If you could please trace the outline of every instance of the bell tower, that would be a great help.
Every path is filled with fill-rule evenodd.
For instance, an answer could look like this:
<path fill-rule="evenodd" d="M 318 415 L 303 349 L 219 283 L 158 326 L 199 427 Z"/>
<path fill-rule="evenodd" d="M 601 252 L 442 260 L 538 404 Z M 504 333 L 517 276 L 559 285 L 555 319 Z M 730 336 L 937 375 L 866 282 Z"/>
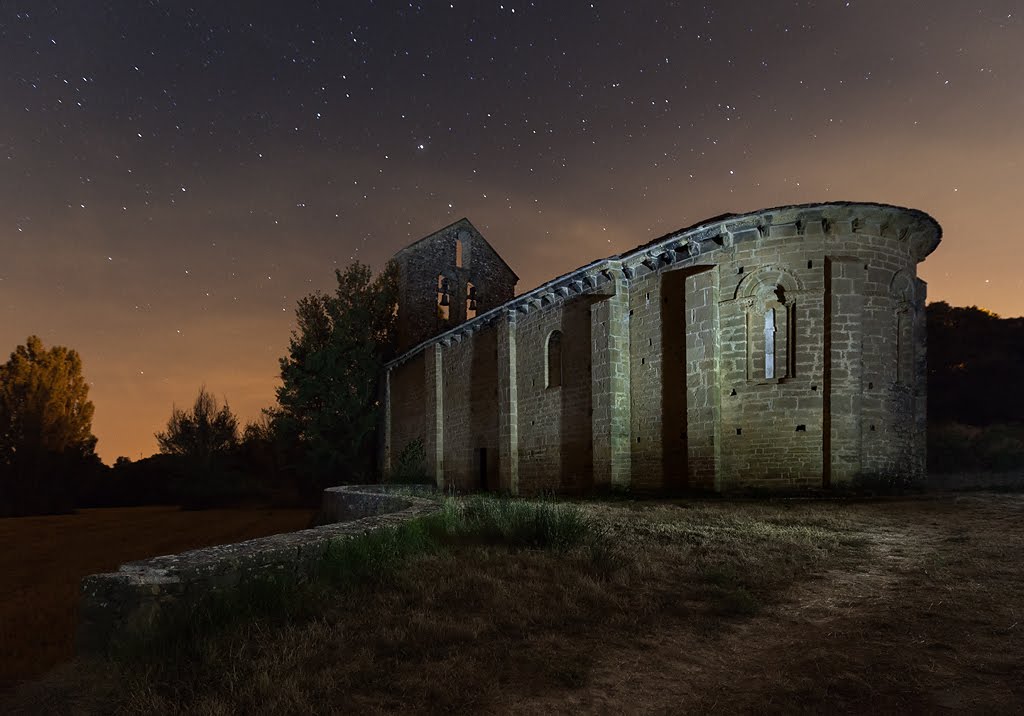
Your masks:
<path fill-rule="evenodd" d="M 419 240 L 395 254 L 393 259 L 399 266 L 398 350 L 403 352 L 430 338 L 501 305 L 513 298 L 518 277 L 501 257 L 468 220 L 464 218 Z"/>

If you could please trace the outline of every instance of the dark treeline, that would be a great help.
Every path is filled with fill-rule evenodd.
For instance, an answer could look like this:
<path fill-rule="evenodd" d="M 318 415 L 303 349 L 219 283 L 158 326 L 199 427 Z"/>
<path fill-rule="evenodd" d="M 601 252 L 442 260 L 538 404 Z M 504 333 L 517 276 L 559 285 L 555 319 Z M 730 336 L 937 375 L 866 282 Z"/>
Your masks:
<path fill-rule="evenodd" d="M 321 488 L 302 467 L 305 458 L 295 444 L 287 444 L 284 437 L 247 430 L 236 443 L 201 460 L 191 454 L 161 453 L 135 461 L 120 457 L 113 466 L 81 474 L 73 482 L 74 506 L 79 507 L 115 507 L 154 504 L 180 505 L 186 509 L 196 509 L 254 504 L 282 506 L 318 506 Z M 347 477 L 338 475 L 340 482 L 350 481 Z"/>
<path fill-rule="evenodd" d="M 336 275 L 337 286 L 333 294 L 315 293 L 298 301 L 297 322 L 285 356 L 280 360 L 282 385 L 277 392 L 277 403 L 241 430 L 225 400 L 223 407 L 204 386 L 188 411 L 172 406 L 166 428 L 156 434 L 161 453 L 135 462 L 120 457 L 112 468 L 101 464 L 95 453 L 96 438 L 91 434 L 92 407 L 78 354 L 60 346 L 47 351 L 34 336 L 0 367 L 0 516 L 67 512 L 79 507 L 177 504 L 189 509 L 250 503 L 319 506 L 322 490 L 330 485 L 381 480 L 376 464 L 377 429 L 380 416 L 378 386 L 383 364 L 393 356 L 397 293 L 397 268 L 390 264 L 377 276 L 358 261 Z"/>
<path fill-rule="evenodd" d="M 91 433 L 92 407 L 78 354 L 60 346 L 47 349 L 33 336 L 0 367 L 0 516 L 68 512 L 81 507 L 175 504 L 194 509 L 250 503 L 317 506 L 324 486 L 383 479 L 376 467 L 378 381 L 382 364 L 393 356 L 396 277 L 392 266 L 374 278 L 368 268 L 357 263 L 338 274 L 335 294 L 314 294 L 301 300 L 287 355 L 281 359 L 282 381 L 277 404 L 240 430 L 226 403 L 222 407 L 203 387 L 190 411 L 173 408 L 166 429 L 156 434 L 161 453 L 138 461 L 119 458 L 113 467 L 103 466 L 95 452 L 96 439 Z M 957 308 L 941 302 L 928 305 L 929 470 L 933 472 L 1024 470 L 1024 318 L 1004 319 L 977 307 Z M 415 481 L 424 477 L 422 446 L 407 446 L 391 479 Z"/>
<path fill-rule="evenodd" d="M 1024 417 L 1024 318 L 1003 318 L 978 307 L 953 307 L 943 301 L 927 306 L 928 335 L 928 413 L 930 422 L 958 422 L 978 426 L 1021 421 Z"/>
<path fill-rule="evenodd" d="M 927 306 L 928 340 L 928 371 L 929 471 L 937 472 L 1024 470 L 1024 318 L 1004 318 L 978 307 L 953 307 L 943 301 Z"/>

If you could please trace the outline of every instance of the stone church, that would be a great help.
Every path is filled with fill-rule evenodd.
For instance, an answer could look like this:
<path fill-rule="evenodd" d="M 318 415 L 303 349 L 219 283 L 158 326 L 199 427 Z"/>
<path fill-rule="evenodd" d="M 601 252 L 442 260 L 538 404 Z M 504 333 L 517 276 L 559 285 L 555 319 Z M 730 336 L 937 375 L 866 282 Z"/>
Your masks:
<path fill-rule="evenodd" d="M 401 355 L 386 366 L 382 453 L 385 472 L 412 441 L 422 440 L 429 468 L 439 486 L 530 494 L 542 491 L 579 492 L 612 488 L 713 491 L 829 488 L 862 476 L 924 477 L 925 468 L 926 392 L 925 355 L 925 283 L 916 276 L 916 266 L 939 245 L 941 227 L 921 211 L 880 204 L 840 202 L 782 207 L 709 219 L 615 256 L 599 259 L 515 296 L 516 274 L 468 220 L 462 219 L 410 245 L 394 256 L 400 268 L 399 329 Z"/>

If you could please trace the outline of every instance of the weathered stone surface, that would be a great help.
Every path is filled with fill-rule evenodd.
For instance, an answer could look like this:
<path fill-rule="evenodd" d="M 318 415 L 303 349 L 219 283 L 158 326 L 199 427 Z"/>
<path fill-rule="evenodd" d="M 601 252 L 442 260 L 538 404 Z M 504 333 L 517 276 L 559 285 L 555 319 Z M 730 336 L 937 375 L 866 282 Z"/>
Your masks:
<path fill-rule="evenodd" d="M 301 576 L 310 574 L 331 543 L 432 513 L 439 509 L 439 502 L 412 493 L 431 494 L 434 488 L 403 487 L 400 495 L 384 486 L 345 486 L 326 489 L 322 511 L 332 523 L 309 529 L 126 563 L 117 572 L 87 576 L 80 584 L 80 622 L 77 638 L 78 651 L 88 653 L 102 652 L 115 638 L 146 630 L 162 612 L 168 609 L 188 609 L 212 591 L 230 588 L 248 579 L 282 571 Z"/>
<path fill-rule="evenodd" d="M 941 229 L 931 217 L 919 211 L 878 204 L 833 203 L 775 208 L 738 216 L 728 215 L 671 234 L 620 255 L 594 261 L 445 332 L 444 325 L 389 365 L 391 451 L 400 450 L 406 441 L 424 439 L 438 485 L 532 493 L 543 490 L 580 491 L 612 486 L 651 490 L 685 488 L 713 490 L 822 488 L 871 473 L 919 479 L 924 476 L 925 366 L 924 283 L 916 277 L 916 265 L 939 244 Z M 560 333 L 560 383 L 548 381 L 550 337 Z"/>
<path fill-rule="evenodd" d="M 394 256 L 400 271 L 399 313 L 400 319 L 398 341 L 400 350 L 408 349 L 437 334 L 465 322 L 470 304 L 469 288 L 474 288 L 476 315 L 480 315 L 512 299 L 518 277 L 468 220 L 462 219 L 404 248 Z M 447 318 L 440 317 L 438 302 L 442 295 L 447 296 Z M 439 290 L 439 277 L 446 281 L 447 292 Z"/>

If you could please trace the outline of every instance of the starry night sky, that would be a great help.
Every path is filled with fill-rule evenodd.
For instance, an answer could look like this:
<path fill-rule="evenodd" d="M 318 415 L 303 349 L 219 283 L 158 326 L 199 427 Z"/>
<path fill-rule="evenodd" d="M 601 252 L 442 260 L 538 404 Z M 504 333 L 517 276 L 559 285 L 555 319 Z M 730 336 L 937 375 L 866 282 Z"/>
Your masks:
<path fill-rule="evenodd" d="M 0 1 L 0 360 L 31 333 L 80 351 L 96 408 L 94 428 L 102 458 L 149 456 L 174 404 L 188 406 L 203 383 L 245 420 L 271 404 L 298 297 L 334 286 L 333 268 L 359 259 L 377 268 L 400 247 L 465 215 L 521 275 L 520 292 L 567 270 L 720 213 L 815 201 L 860 200 L 911 206 L 931 213 L 946 229 L 941 247 L 920 268 L 933 300 L 980 305 L 1009 317 L 1024 314 L 1019 220 L 1024 152 L 1024 29 L 1019 0 L 881 0 L 669 2 L 300 2 L 56 2 Z"/>

